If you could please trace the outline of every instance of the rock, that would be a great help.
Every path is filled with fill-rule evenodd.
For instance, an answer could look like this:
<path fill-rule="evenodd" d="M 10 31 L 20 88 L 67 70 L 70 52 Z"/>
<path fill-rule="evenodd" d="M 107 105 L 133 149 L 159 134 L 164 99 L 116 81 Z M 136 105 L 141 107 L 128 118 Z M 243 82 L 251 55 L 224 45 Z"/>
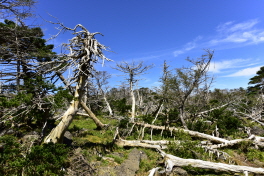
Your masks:
<path fill-rule="evenodd" d="M 29 134 L 30 135 L 24 135 L 26 136 L 22 137 L 21 141 L 24 148 L 25 146 L 28 150 L 30 148 L 35 144 L 39 142 L 40 142 L 40 135 L 34 134 L 33 135 Z"/>
<path fill-rule="evenodd" d="M 171 172 L 169 176 L 187 176 L 188 175 L 187 171 L 183 169 L 180 167 L 174 167 L 172 171 L 172 174 Z"/>
<path fill-rule="evenodd" d="M 67 146 L 71 146 L 71 145 L 73 141 L 73 135 L 68 131 L 66 131 L 64 135 L 63 142 L 63 144 L 66 144 Z"/>
<path fill-rule="evenodd" d="M 115 171 L 116 169 L 116 175 L 119 176 L 132 176 L 136 175 L 136 173 L 139 169 L 140 161 L 143 159 L 147 159 L 147 155 L 143 152 L 135 148 L 130 152 L 129 156 L 128 154 L 128 159 L 125 160 L 121 165 L 117 166 L 116 165 Z"/>
<path fill-rule="evenodd" d="M 77 150 L 76 148 L 71 156 L 70 155 L 69 162 L 69 166 L 66 170 L 67 174 L 64 175 L 69 176 L 77 176 L 75 175 L 82 176 L 92 176 L 96 175 L 96 171 L 94 167 L 88 162 L 86 157 L 84 156 L 81 148 L 77 148 Z"/>
<path fill-rule="evenodd" d="M 262 136 L 264 133 L 264 129 L 262 129 L 262 128 L 257 126 L 253 126 L 251 129 L 251 134 L 258 135 L 258 136 Z"/>

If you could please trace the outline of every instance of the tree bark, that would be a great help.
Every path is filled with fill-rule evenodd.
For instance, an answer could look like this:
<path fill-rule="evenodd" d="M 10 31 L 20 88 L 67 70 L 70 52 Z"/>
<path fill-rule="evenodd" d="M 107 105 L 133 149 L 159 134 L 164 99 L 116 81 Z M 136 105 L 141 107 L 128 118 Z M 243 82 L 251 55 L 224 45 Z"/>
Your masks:
<path fill-rule="evenodd" d="M 207 134 L 201 133 L 194 131 L 182 129 L 181 128 L 171 127 L 159 126 L 147 124 L 139 123 L 133 123 L 139 126 L 142 126 L 146 128 L 150 128 L 160 130 L 174 131 L 179 132 L 177 131 L 182 131 L 192 136 L 193 136 L 205 139 L 212 141 L 216 143 L 227 143 L 230 141 L 228 140 L 217 137 L 212 136 Z"/>
<path fill-rule="evenodd" d="M 98 129 L 104 129 L 107 125 L 102 123 L 95 115 L 86 105 L 84 102 L 82 102 L 80 103 L 83 108 L 89 116 L 90 117 L 92 118 L 96 125 Z"/>
<path fill-rule="evenodd" d="M 135 114 L 135 103 L 136 105 L 135 98 L 133 88 L 133 84 L 131 80 L 130 85 L 130 94 L 132 101 L 131 119 L 130 119 L 132 123 L 134 122 Z"/>
<path fill-rule="evenodd" d="M 185 159 L 174 156 L 166 153 L 160 150 L 159 150 L 162 156 L 164 157 L 165 161 L 166 171 L 170 172 L 172 170 L 173 166 L 189 166 L 201 168 L 206 169 L 211 169 L 228 172 L 242 173 L 246 171 L 249 172 L 257 174 L 264 174 L 264 168 L 257 168 L 246 166 L 232 165 L 221 163 L 217 163 L 206 161 L 194 159 Z"/>
<path fill-rule="evenodd" d="M 95 123 L 96 124 L 98 129 L 103 129 L 103 128 L 108 125 L 106 125 L 100 122 L 100 121 L 92 111 L 86 106 L 85 102 L 81 101 L 81 104 L 83 108 L 89 116 L 89 117 L 93 118 L 92 119 Z M 73 94 L 73 90 L 72 88 L 64 77 L 60 72 L 56 72 L 56 73 L 63 82 L 70 92 Z"/>
<path fill-rule="evenodd" d="M 73 99 L 71 102 L 69 107 L 62 117 L 62 119 L 60 122 L 50 133 L 44 140 L 44 143 L 48 143 L 50 142 L 57 143 L 62 142 L 65 132 L 68 128 L 72 121 L 78 110 L 79 104 L 81 100 L 83 92 L 82 91 L 85 85 L 85 80 L 88 78 L 85 76 L 81 76 L 78 83 L 76 87 L 76 91 L 75 91 Z"/>
<path fill-rule="evenodd" d="M 186 125 L 185 118 L 185 114 L 184 107 L 180 107 L 179 109 L 180 113 L 180 117 L 182 124 L 186 131 L 187 129 L 188 131 L 187 123 Z"/>
<path fill-rule="evenodd" d="M 105 93 L 103 93 L 103 97 L 109 112 L 109 115 L 112 116 L 113 116 L 113 112 L 111 107 L 106 97 Z"/>
<path fill-rule="evenodd" d="M 160 149 L 165 149 L 168 147 L 166 146 L 161 144 L 149 143 L 147 141 L 143 142 L 139 140 L 129 140 L 117 139 L 116 141 L 115 139 L 115 144 L 120 147 L 141 147 L 145 148 Z"/>

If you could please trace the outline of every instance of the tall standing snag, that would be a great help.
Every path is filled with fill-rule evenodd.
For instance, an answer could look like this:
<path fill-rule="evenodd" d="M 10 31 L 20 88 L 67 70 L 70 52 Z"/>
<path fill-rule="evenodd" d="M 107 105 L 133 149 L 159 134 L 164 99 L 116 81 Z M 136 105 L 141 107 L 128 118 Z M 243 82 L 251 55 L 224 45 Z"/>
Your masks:
<path fill-rule="evenodd" d="M 68 44 L 62 44 L 68 51 L 69 49 L 69 54 L 64 54 L 57 59 L 51 62 L 44 64 L 52 64 L 57 65 L 51 69 L 55 71 L 59 71 L 66 70 L 70 68 L 73 69 L 73 74 L 72 81 L 76 83 L 74 92 L 74 96 L 68 108 L 62 117 L 60 122 L 51 132 L 44 140 L 45 143 L 52 142 L 54 143 L 61 142 L 65 132 L 71 123 L 73 119 L 77 112 L 78 108 L 82 101 L 87 80 L 89 76 L 94 68 L 93 66 L 98 60 L 98 58 L 109 61 L 110 59 L 106 58 L 101 50 L 106 50 L 106 47 L 98 42 L 94 37 L 95 35 L 101 33 L 90 33 L 85 27 L 80 24 L 76 25 L 73 29 L 66 27 L 62 23 L 58 23 L 61 27 L 60 31 L 73 31 L 73 35 L 75 35 L 69 42 Z"/>
<path fill-rule="evenodd" d="M 136 104 L 133 87 L 136 82 L 138 82 L 138 78 L 137 80 L 136 77 L 142 74 L 146 71 L 153 67 L 151 66 L 153 65 L 145 66 L 144 67 L 143 62 L 138 63 L 133 62 L 130 64 L 124 61 L 122 63 L 115 65 L 117 66 L 115 69 L 120 71 L 128 75 L 128 77 L 127 79 L 129 84 L 130 94 L 132 101 L 131 119 L 129 120 L 132 122 L 134 122 L 135 114 L 135 104 Z"/>

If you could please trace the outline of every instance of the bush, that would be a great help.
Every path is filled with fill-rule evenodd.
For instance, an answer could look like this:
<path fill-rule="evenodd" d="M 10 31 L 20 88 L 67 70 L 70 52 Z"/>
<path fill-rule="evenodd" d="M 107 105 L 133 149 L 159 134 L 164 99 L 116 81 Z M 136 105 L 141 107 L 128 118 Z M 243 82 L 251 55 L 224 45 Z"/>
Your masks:
<path fill-rule="evenodd" d="M 242 122 L 238 118 L 233 115 L 233 112 L 229 111 L 224 108 L 220 109 L 217 109 L 211 112 L 210 116 L 214 119 L 216 120 L 216 124 L 219 129 L 220 135 L 223 136 L 227 136 L 232 134 L 236 132 L 237 132 L 238 128 L 241 128 L 242 126 Z"/>
<path fill-rule="evenodd" d="M 55 144 L 51 143 L 47 144 L 44 144 L 40 146 L 33 146 L 30 151 L 26 152 L 16 138 L 12 136 L 4 136 L 0 138 L 0 142 L 3 146 L 0 155 L 0 175 L 22 175 L 22 173 L 25 175 L 36 175 L 34 176 L 43 175 L 64 175 L 63 167 L 64 169 L 67 165 L 67 157 L 68 149 L 62 144 Z"/>

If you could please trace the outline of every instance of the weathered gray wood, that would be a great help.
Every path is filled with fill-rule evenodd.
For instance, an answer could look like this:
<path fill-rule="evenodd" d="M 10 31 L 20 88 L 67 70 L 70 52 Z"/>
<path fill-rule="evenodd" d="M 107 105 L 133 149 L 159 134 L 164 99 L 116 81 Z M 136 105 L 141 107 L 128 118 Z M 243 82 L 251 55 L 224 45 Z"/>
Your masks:
<path fill-rule="evenodd" d="M 212 141 L 216 143 L 227 143 L 230 141 L 222 138 L 212 136 L 207 134 L 201 133 L 194 131 L 184 129 L 180 128 L 172 127 L 159 126 L 147 124 L 141 123 L 136 122 L 138 123 L 133 123 L 139 126 L 142 126 L 146 128 L 150 128 L 158 130 L 177 131 L 176 132 L 182 131 L 192 136 L 198 137 Z"/>
<path fill-rule="evenodd" d="M 116 141 L 115 139 L 115 144 L 120 147 L 141 147 L 146 148 L 161 149 L 165 149 L 168 147 L 161 144 L 160 145 L 156 144 L 151 144 L 142 142 L 139 140 L 129 140 L 117 139 Z"/>
<path fill-rule="evenodd" d="M 218 163 L 200 160 L 194 159 L 185 159 L 174 156 L 166 153 L 160 150 L 159 150 L 162 156 L 164 157 L 165 161 L 166 171 L 170 172 L 172 170 L 173 166 L 189 166 L 201 168 L 206 169 L 212 169 L 221 171 L 230 172 L 240 173 L 249 172 L 259 174 L 264 174 L 264 168 L 258 168 L 246 166 L 232 165 L 222 163 Z"/>

